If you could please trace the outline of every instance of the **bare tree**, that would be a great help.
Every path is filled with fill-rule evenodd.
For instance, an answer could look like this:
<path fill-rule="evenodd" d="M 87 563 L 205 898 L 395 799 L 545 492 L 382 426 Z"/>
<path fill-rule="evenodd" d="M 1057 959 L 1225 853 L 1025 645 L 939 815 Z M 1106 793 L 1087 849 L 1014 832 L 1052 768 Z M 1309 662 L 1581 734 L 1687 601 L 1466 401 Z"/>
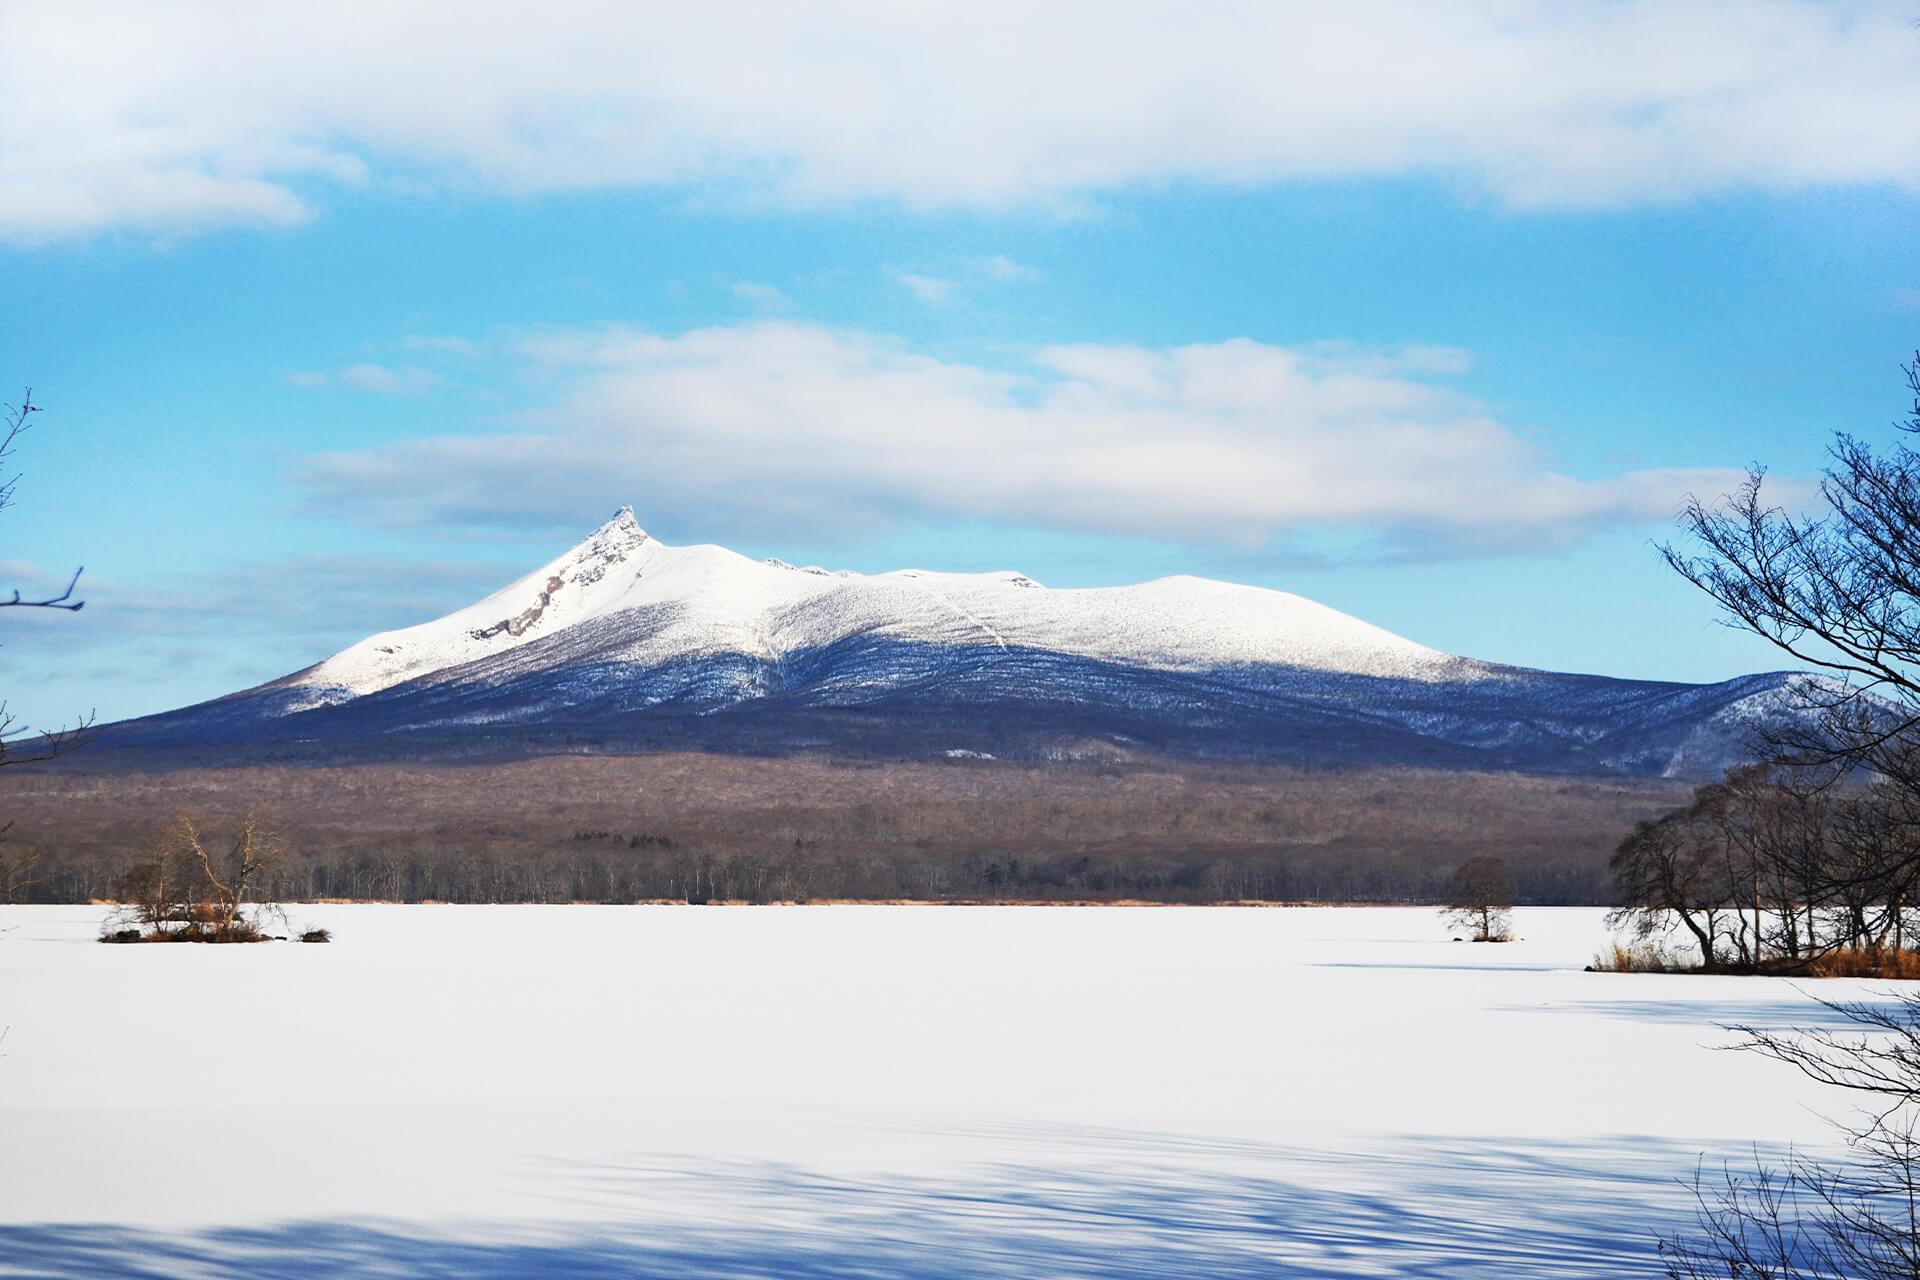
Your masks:
<path fill-rule="evenodd" d="M 231 938 L 242 928 L 241 910 L 267 871 L 285 855 L 281 838 L 266 831 L 256 813 L 248 813 L 239 823 L 223 856 L 217 857 L 209 851 L 200 831 L 191 818 L 182 817 L 175 826 L 175 839 L 199 866 L 212 910 L 212 927 L 217 937 Z"/>
<path fill-rule="evenodd" d="M 1864 767 L 1920 795 L 1920 754 L 1913 749 L 1920 722 L 1920 454 L 1904 438 L 1881 450 L 1845 433 L 1837 435 L 1818 491 L 1826 513 L 1801 518 L 1767 502 L 1763 469 L 1755 467 L 1739 491 L 1714 508 L 1690 498 L 1681 520 L 1698 549 L 1661 548 L 1668 564 L 1719 604 L 1729 624 L 1764 638 L 1785 653 L 1831 678 L 1804 682 L 1799 689 L 1818 727 L 1781 733 L 1767 744 L 1777 755 L 1833 766 L 1835 776 Z M 1895 425 L 1907 438 L 1920 432 L 1920 351 L 1904 371 L 1911 402 L 1908 417 Z"/>
<path fill-rule="evenodd" d="M 1815 727 L 1776 734 L 1764 744 L 1774 758 L 1833 794 L 1831 803 L 1790 812 L 1792 787 L 1773 789 L 1758 773 L 1731 779 L 1712 797 L 1696 794 L 1696 812 L 1715 811 L 1726 889 L 1708 898 L 1742 920 L 1734 931 L 1709 929 L 1709 964 L 1716 941 L 1751 942 L 1750 961 L 1803 961 L 1832 941 L 1875 958 L 1888 947 L 1900 961 L 1909 901 L 1920 878 L 1920 506 L 1920 454 L 1903 438 L 1881 451 L 1845 434 L 1837 436 L 1819 492 L 1826 513 L 1803 518 L 1766 503 L 1757 467 L 1737 494 L 1715 510 L 1690 500 L 1684 519 L 1700 550 L 1663 549 L 1668 563 L 1719 603 L 1730 621 L 1830 677 L 1800 685 Z M 1920 994 L 1886 1004 L 1821 1002 L 1849 1028 L 1783 1031 L 1740 1026 L 1743 1045 L 1865 1102 L 1860 1121 L 1845 1130 L 1854 1158 L 1835 1167 L 1792 1156 L 1783 1170 L 1696 1178 L 1700 1230 L 1660 1244 L 1669 1275 L 1684 1280 L 1888 1280 L 1920 1276 Z M 1912 413 L 1898 428 L 1908 437 L 1920 431 L 1920 352 L 1905 369 Z M 1638 868 L 1647 850 L 1622 845 L 1622 858 Z"/>
<path fill-rule="evenodd" d="M 1823 933 L 1818 913 L 1831 895 L 1834 864 L 1827 847 L 1832 801 L 1825 785 L 1810 785 L 1801 772 L 1777 766 L 1749 765 L 1729 770 L 1724 781 L 1709 791 L 1716 799 L 1707 812 L 1719 828 L 1726 848 L 1729 898 L 1740 905 L 1734 930 L 1736 951 L 1754 965 L 1771 956 L 1790 968 L 1810 958 L 1830 940 L 1839 946 L 1839 933 Z"/>
<path fill-rule="evenodd" d="M 1920 1041 L 1920 996 L 1906 995 L 1891 1005 L 1821 1002 L 1854 1029 L 1789 1031 L 1738 1026 L 1743 1047 L 1791 1065 L 1816 1082 L 1866 1097 L 1868 1104 L 1856 1126 L 1842 1126 L 1854 1158 L 1841 1165 L 1824 1165 L 1793 1154 L 1778 1171 L 1760 1167 L 1747 1174 L 1723 1167 L 1717 1180 L 1702 1171 L 1694 1181 L 1698 1207 L 1696 1232 L 1660 1241 L 1669 1277 L 1685 1280 L 1906 1280 L 1920 1274 Z"/>
<path fill-rule="evenodd" d="M 1687 808 L 1638 824 L 1618 848 L 1610 863 L 1623 903 L 1608 918 L 1609 928 L 1627 927 L 1638 940 L 1647 941 L 1666 931 L 1674 920 L 1684 927 L 1699 948 L 1705 970 L 1716 970 L 1719 960 L 1716 938 L 1722 906 L 1719 890 L 1722 878 L 1718 866 L 1721 849 Z"/>
<path fill-rule="evenodd" d="M 190 922 L 193 915 L 189 868 L 183 865 L 180 853 L 169 829 L 150 835 L 137 859 L 130 865 L 116 888 L 116 896 L 122 904 L 123 917 L 112 922 L 110 928 L 131 927 L 137 935 L 158 933 Z"/>
<path fill-rule="evenodd" d="M 0 766 L 51 759 L 79 745 L 89 734 L 95 719 L 90 712 L 73 726 L 52 730 L 22 732 L 15 717 L 8 713 L 5 702 L 0 700 Z M 30 428 L 32 416 L 41 410 L 32 401 L 32 388 L 25 389 L 18 404 L 5 406 L 5 417 L 0 419 L 0 512 L 13 505 L 21 474 L 8 469 L 21 437 Z M 78 613 L 86 603 L 74 597 L 83 568 L 77 568 L 60 591 L 28 598 L 17 587 L 0 600 L 0 608 L 47 609 Z"/>
<path fill-rule="evenodd" d="M 11 904 L 21 901 L 26 891 L 39 881 L 36 870 L 41 860 L 41 851 L 33 847 L 16 847 L 9 851 L 6 833 L 10 823 L 0 829 L 0 902 Z"/>
<path fill-rule="evenodd" d="M 91 711 L 71 725 L 51 730 L 22 730 L 4 702 L 0 702 L 0 767 L 46 761 L 67 753 L 81 745 L 93 736 L 95 716 Z"/>
<path fill-rule="evenodd" d="M 1497 857 L 1479 856 L 1467 861 L 1454 871 L 1445 918 L 1452 924 L 1471 929 L 1476 942 L 1506 941 L 1510 936 L 1510 911 L 1513 904 L 1512 879 L 1506 863 Z"/>

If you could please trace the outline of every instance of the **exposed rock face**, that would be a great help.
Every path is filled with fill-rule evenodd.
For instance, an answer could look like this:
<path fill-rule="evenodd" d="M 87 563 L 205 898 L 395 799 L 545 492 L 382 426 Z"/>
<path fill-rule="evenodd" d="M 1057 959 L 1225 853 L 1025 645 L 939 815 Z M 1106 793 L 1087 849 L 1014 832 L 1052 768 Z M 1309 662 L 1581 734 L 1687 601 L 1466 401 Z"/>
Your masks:
<path fill-rule="evenodd" d="M 545 589 L 540 592 L 535 604 L 515 616 L 469 633 L 474 639 L 484 641 L 503 633 L 515 638 L 523 636 L 540 620 L 555 594 L 566 585 L 566 580 L 558 576 L 549 576 Z M 596 580 L 605 571 L 601 570 L 589 578 L 582 574 L 583 583 Z M 384 646 L 378 651 L 391 654 L 398 651 L 394 646 Z"/>

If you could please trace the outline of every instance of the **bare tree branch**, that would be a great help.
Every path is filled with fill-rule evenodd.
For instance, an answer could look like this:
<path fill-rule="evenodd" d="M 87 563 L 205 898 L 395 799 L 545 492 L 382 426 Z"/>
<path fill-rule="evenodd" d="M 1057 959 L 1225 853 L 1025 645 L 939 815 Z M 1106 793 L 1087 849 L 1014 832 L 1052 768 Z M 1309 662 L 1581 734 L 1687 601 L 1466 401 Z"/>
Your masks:
<path fill-rule="evenodd" d="M 0 599 L 0 608 L 18 607 L 58 609 L 76 613 L 85 607 L 85 601 L 72 599 L 79 579 L 84 570 L 83 566 L 76 569 L 62 591 L 55 595 L 37 599 L 23 598 L 22 590 L 15 588 L 8 599 Z"/>
<path fill-rule="evenodd" d="M 89 712 L 73 725 L 51 730 L 31 730 L 16 732 L 17 717 L 8 712 L 5 702 L 0 700 L 0 767 L 46 762 L 77 749 L 95 737 L 95 713 Z"/>
<path fill-rule="evenodd" d="M 15 453 L 19 439 L 31 427 L 31 416 L 41 411 L 41 407 L 32 403 L 32 387 L 24 388 L 19 404 L 5 406 L 6 416 L 0 420 L 0 464 L 4 464 Z M 84 571 L 83 567 L 74 572 L 62 592 L 45 598 L 24 598 L 20 589 L 14 589 L 9 599 L 0 599 L 0 607 L 50 608 L 78 612 L 86 602 L 73 599 L 79 578 Z M 15 472 L 0 479 L 0 511 L 12 506 L 21 474 Z"/>

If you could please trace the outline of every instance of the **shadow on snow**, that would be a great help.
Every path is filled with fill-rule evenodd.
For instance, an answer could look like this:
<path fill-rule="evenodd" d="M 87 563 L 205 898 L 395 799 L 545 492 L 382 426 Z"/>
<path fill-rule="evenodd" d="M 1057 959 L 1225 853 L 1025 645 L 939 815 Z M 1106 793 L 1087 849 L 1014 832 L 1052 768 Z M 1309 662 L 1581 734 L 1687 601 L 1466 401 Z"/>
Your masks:
<path fill-rule="evenodd" d="M 1584 1017 L 1598 1016 L 1660 1024 L 1694 1026 L 1705 1029 L 1747 1026 L 1765 1030 L 1863 1030 L 1841 1011 L 1828 1007 L 1809 995 L 1801 999 L 1757 1001 L 1639 1000 L 1601 1001 L 1556 1001 L 1540 1004 L 1513 1004 L 1498 1006 L 1501 1012 L 1574 1014 Z M 1861 1003 L 1874 1008 L 1896 1008 L 1852 993 L 1835 991 L 1834 999 Z"/>
<path fill-rule="evenodd" d="M 567 1222 L 402 1223 L 384 1220 L 300 1221 L 175 1233 L 87 1223 L 0 1227 L 0 1275 L 159 1279 L 376 1275 L 395 1278 L 522 1277 L 940 1277 L 1622 1277 L 1659 1276 L 1652 1233 L 1688 1222 L 1695 1151 L 1653 1140 L 1572 1144 L 1414 1139 L 1387 1151 L 1350 1153 L 1126 1134 L 1049 1130 L 1023 1136 L 1046 1141 L 1051 1158 L 972 1166 L 947 1177 L 852 1177 L 778 1164 L 676 1160 L 544 1165 L 546 1195 L 568 1205 Z"/>

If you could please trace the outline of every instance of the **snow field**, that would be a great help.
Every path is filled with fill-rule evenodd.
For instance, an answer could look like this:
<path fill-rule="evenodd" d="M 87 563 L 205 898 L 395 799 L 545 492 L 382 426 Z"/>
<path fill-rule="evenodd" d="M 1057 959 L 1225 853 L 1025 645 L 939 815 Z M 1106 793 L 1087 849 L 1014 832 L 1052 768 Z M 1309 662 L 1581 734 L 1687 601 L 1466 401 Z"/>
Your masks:
<path fill-rule="evenodd" d="M 335 931 L 331 945 L 102 947 L 96 908 L 0 908 L 0 1135 L 0 1274 L 795 1275 L 1655 1275 L 1649 1230 L 1685 1213 L 1684 1176 L 1700 1153 L 1744 1155 L 1753 1143 L 1823 1145 L 1838 1101 L 1755 1056 L 1712 1053 L 1730 1019 L 1792 1024 L 1820 1011 L 1785 981 L 1581 973 L 1606 938 L 1599 910 L 1522 909 L 1513 945 L 1456 944 L 1433 910 L 936 907 L 501 907 L 318 905 L 292 915 Z M 1877 988 L 1849 982 L 1820 992 L 1860 996 Z"/>

